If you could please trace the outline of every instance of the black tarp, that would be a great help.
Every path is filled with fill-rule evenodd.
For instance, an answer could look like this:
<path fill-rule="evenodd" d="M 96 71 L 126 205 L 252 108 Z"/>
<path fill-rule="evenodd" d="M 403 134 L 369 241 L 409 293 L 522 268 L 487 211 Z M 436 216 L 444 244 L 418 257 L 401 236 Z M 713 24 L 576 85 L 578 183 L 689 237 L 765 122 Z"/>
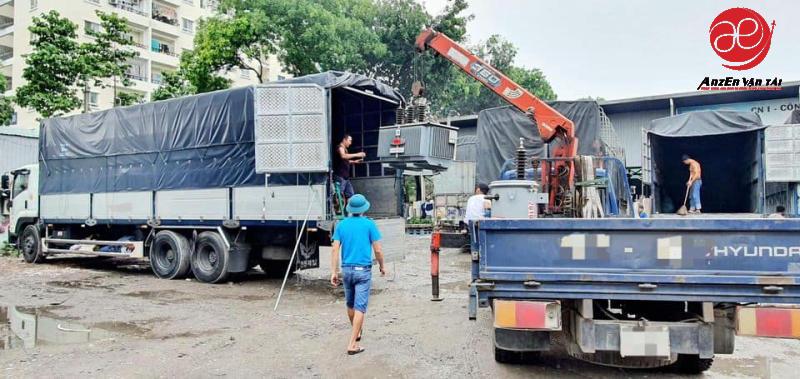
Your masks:
<path fill-rule="evenodd" d="M 757 114 L 748 112 L 720 111 L 698 111 L 654 120 L 647 129 L 651 151 L 653 175 L 653 191 L 657 211 L 663 213 L 674 213 L 681 206 L 686 194 L 686 184 L 689 175 L 688 168 L 681 160 L 682 155 L 686 154 L 701 163 L 703 184 L 701 194 L 702 210 L 707 213 L 748 213 L 759 212 L 762 182 L 762 137 L 764 126 Z"/>
<path fill-rule="evenodd" d="M 41 193 L 86 193 L 227 187 L 247 185 L 264 185 L 264 175 L 255 174 L 254 141 L 254 87 L 250 86 L 90 113 L 43 120 L 40 133 Z M 313 83 L 329 89 L 347 86 L 399 101 L 403 98 L 396 89 L 362 75 L 338 72 L 328 72 L 283 81 L 279 83 Z M 306 175 L 282 174 L 270 176 L 270 183 L 283 184 L 308 183 Z M 311 175 L 311 181 L 318 182 L 325 179 L 325 175 Z"/>
<path fill-rule="evenodd" d="M 478 181 L 486 183 L 496 180 L 500 177 L 502 165 L 508 160 L 513 158 L 519 145 L 519 139 L 522 138 L 529 157 L 543 157 L 545 153 L 544 144 L 540 137 L 538 130 L 523 112 L 509 106 L 484 110 L 479 113 L 477 131 L 478 139 L 477 152 L 477 173 Z M 575 124 L 576 134 L 579 141 L 578 150 L 581 155 L 593 155 L 592 146 L 592 141 L 598 138 L 600 125 L 600 107 L 596 101 L 555 101 L 548 104 L 561 113 Z"/>

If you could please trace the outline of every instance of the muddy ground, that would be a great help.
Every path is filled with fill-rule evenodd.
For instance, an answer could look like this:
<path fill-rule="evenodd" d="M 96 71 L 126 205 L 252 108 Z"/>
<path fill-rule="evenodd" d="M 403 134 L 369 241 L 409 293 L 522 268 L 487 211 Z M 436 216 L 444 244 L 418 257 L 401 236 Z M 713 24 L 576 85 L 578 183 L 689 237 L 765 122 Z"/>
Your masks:
<path fill-rule="evenodd" d="M 68 344 L 43 343 L 33 346 L 0 350 L 0 377 L 428 377 L 679 377 L 670 372 L 625 370 L 600 367 L 575 360 L 559 353 L 549 354 L 527 365 L 501 365 L 494 362 L 490 330 L 490 311 L 481 308 L 478 321 L 468 321 L 466 311 L 469 256 L 447 248 L 442 255 L 443 302 L 430 302 L 428 238 L 409 236 L 404 260 L 389 264 L 391 276 L 375 279 L 363 342 L 366 352 L 352 357 L 345 354 L 348 329 L 341 290 L 327 285 L 327 270 L 315 270 L 291 278 L 278 312 L 272 310 L 282 281 L 268 278 L 257 269 L 235 282 L 219 285 L 208 285 L 191 280 L 171 281 L 155 279 L 147 265 L 132 260 L 84 258 L 58 258 L 41 265 L 28 265 L 16 258 L 0 258 L 0 307 L 15 306 L 19 312 L 38 315 L 39 324 L 56 328 L 58 333 L 89 339 Z M 756 377 L 796 378 L 800 341 L 739 338 L 734 356 L 719 356 L 707 378 Z"/>

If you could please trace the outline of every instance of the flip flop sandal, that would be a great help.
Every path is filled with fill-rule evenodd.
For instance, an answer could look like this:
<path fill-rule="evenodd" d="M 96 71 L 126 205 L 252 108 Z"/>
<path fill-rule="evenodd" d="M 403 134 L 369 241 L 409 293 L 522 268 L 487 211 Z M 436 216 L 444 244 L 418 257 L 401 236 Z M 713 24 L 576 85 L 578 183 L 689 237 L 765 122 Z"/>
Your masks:
<path fill-rule="evenodd" d="M 360 347 L 356 350 L 348 350 L 347 353 L 349 355 L 355 355 L 365 351 L 366 350 L 362 347 Z"/>

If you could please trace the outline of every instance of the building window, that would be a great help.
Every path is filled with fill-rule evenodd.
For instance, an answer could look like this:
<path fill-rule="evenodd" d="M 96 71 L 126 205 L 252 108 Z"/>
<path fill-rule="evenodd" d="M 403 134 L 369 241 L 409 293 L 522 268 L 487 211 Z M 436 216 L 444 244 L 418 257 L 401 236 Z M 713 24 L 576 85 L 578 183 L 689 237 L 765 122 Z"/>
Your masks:
<path fill-rule="evenodd" d="M 192 0 L 183 0 L 183 3 L 190 5 L 194 5 L 194 1 Z"/>
<path fill-rule="evenodd" d="M 244 79 L 250 79 L 251 77 L 251 71 L 246 69 L 240 69 L 240 77 Z"/>
<path fill-rule="evenodd" d="M 95 92 L 90 92 L 89 97 L 89 104 L 91 108 L 98 108 L 98 104 L 99 94 Z"/>
<path fill-rule="evenodd" d="M 37 9 L 38 7 L 38 0 L 30 0 L 30 10 L 32 11 Z"/>
<path fill-rule="evenodd" d="M 96 33 L 98 33 L 101 31 L 101 27 L 99 23 L 89 21 L 85 21 L 84 28 L 86 33 L 89 34 L 90 30 Z"/>
<path fill-rule="evenodd" d="M 193 33 L 194 31 L 194 21 L 183 17 L 182 22 L 182 30 L 185 32 Z"/>
<path fill-rule="evenodd" d="M 216 10 L 218 6 L 219 0 L 200 0 L 200 4 L 201 8 L 207 9 L 212 11 Z"/>

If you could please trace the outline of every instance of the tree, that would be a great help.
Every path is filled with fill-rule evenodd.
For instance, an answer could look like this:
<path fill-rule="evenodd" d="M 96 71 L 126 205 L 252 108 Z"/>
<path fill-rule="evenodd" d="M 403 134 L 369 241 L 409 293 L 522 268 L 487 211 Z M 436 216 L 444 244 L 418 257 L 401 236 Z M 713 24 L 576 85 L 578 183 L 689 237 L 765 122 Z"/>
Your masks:
<path fill-rule="evenodd" d="M 0 95 L 0 125 L 9 125 L 12 120 L 14 112 L 13 106 L 12 104 L 13 102 L 12 98 Z M 7 87 L 7 83 L 4 76 L 0 76 L 0 93 L 4 93 Z"/>
<path fill-rule="evenodd" d="M 77 57 L 79 53 L 79 46 L 76 40 L 76 32 L 77 26 L 67 19 L 62 17 L 55 11 L 51 11 L 39 17 L 33 17 L 30 28 L 32 53 L 24 55 L 26 66 L 23 71 L 23 77 L 27 83 L 16 90 L 16 102 L 21 106 L 34 109 L 43 117 L 47 118 L 68 112 L 80 106 L 81 102 L 74 94 L 74 85 L 78 72 Z"/>
<path fill-rule="evenodd" d="M 197 88 L 193 86 L 179 71 L 174 73 L 168 72 L 163 73 L 162 83 L 151 95 L 151 100 L 156 101 L 186 96 L 198 93 Z"/>
<path fill-rule="evenodd" d="M 32 52 L 26 56 L 26 66 L 22 74 L 27 83 L 16 90 L 16 101 L 20 106 L 32 108 L 45 118 L 64 114 L 78 108 L 82 102 L 76 95 L 76 88 L 82 88 L 84 95 L 84 103 L 88 106 L 88 94 L 89 86 L 107 87 L 105 79 L 120 77 L 124 86 L 130 84 L 124 74 L 128 67 L 127 62 L 137 54 L 133 51 L 124 48 L 132 43 L 126 36 L 128 29 L 126 21 L 115 14 L 97 13 L 101 20 L 100 30 L 87 30 L 87 34 L 93 37 L 93 41 L 79 44 L 77 40 L 76 25 L 55 11 L 51 11 L 39 17 L 34 17 L 30 27 Z"/>
<path fill-rule="evenodd" d="M 125 19 L 114 13 L 96 12 L 101 21 L 99 30 L 87 29 L 86 32 L 94 41 L 80 44 L 78 62 L 80 73 L 76 84 L 84 89 L 84 112 L 88 112 L 88 97 L 91 86 L 106 88 L 105 79 L 113 78 L 115 89 L 118 77 L 123 86 L 130 86 L 130 80 L 125 74 L 130 66 L 130 60 L 138 56 L 137 52 L 129 48 L 133 43 L 127 35 L 129 28 Z"/>
<path fill-rule="evenodd" d="M 141 103 L 144 97 L 143 95 L 135 93 L 127 92 L 117 92 L 115 100 L 115 106 L 127 106 Z"/>
<path fill-rule="evenodd" d="M 545 101 L 557 99 L 556 95 L 543 73 L 538 69 L 531 69 L 513 65 L 518 51 L 515 46 L 498 35 L 493 35 L 486 41 L 470 48 L 474 53 L 522 87 Z M 484 109 L 507 105 L 503 100 L 476 80 L 462 72 L 459 68 L 453 66 L 454 71 L 458 71 L 458 76 L 449 82 L 447 86 L 439 93 L 438 104 L 450 108 L 440 108 L 438 114 L 446 114 L 452 110 L 462 114 L 475 114 Z"/>

